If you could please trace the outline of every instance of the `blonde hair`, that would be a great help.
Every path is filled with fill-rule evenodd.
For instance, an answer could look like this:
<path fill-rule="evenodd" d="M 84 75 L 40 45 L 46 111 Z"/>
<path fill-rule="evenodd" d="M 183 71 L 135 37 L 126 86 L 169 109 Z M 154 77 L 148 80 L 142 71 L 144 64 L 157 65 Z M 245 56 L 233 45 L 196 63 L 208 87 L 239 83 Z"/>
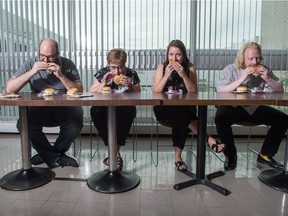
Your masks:
<path fill-rule="evenodd" d="M 125 64 L 127 60 L 127 55 L 125 51 L 123 49 L 119 48 L 115 48 L 115 49 L 110 50 L 107 56 L 107 60 L 108 64 L 113 63 L 117 63 L 121 65 L 125 65 Z"/>
<path fill-rule="evenodd" d="M 245 66 L 245 58 L 244 54 L 246 49 L 249 48 L 251 48 L 258 49 L 260 56 L 260 61 L 264 60 L 263 59 L 261 45 L 257 44 L 259 43 L 253 42 L 247 42 L 249 43 L 245 43 L 240 49 L 235 60 L 235 65 L 236 63 L 237 68 L 244 68 Z"/>

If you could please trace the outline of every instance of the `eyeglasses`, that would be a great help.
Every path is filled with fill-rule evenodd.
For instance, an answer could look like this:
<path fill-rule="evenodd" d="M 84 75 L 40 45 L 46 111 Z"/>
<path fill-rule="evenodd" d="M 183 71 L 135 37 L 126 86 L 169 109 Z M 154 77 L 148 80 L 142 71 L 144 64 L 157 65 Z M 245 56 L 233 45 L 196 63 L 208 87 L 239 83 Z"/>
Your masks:
<path fill-rule="evenodd" d="M 109 66 L 109 69 L 112 70 L 118 70 L 116 71 L 120 70 L 118 71 L 125 69 L 125 66 L 118 66 L 120 67 L 113 66 Z"/>
<path fill-rule="evenodd" d="M 55 55 L 51 56 L 53 55 L 49 56 L 47 56 L 43 54 L 40 54 L 40 60 L 43 61 L 46 59 L 50 62 L 52 62 L 55 58 L 56 56 Z"/>

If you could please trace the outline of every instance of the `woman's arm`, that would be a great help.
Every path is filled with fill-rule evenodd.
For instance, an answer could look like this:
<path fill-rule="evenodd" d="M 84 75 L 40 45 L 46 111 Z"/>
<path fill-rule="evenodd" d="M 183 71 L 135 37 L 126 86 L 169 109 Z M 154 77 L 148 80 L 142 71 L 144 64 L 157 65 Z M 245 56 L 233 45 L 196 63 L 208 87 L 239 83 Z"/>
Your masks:
<path fill-rule="evenodd" d="M 183 74 L 181 73 L 182 76 L 181 77 L 183 80 L 187 90 L 187 92 L 193 93 L 197 93 L 198 89 L 197 80 L 197 75 L 196 70 L 193 64 L 190 63 L 189 66 L 189 78 L 184 72 Z"/>
<path fill-rule="evenodd" d="M 91 93 L 100 92 L 102 89 L 106 84 L 105 82 L 100 83 L 97 79 L 95 79 L 91 87 L 90 86 L 90 90 L 89 90 Z"/>
<path fill-rule="evenodd" d="M 162 64 L 158 65 L 158 66 L 154 76 L 153 83 L 152 91 L 155 92 L 163 92 L 163 90 L 165 86 L 168 79 L 172 72 L 172 70 L 169 70 L 167 66 L 165 72 L 164 77 L 163 74 L 163 69 L 164 65 Z"/>

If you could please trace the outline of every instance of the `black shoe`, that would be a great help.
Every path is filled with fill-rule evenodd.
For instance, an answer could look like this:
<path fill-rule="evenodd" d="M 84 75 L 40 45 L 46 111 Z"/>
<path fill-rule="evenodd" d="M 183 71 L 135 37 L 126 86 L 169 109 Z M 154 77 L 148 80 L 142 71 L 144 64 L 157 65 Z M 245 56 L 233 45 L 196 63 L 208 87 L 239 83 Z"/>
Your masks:
<path fill-rule="evenodd" d="M 74 157 L 68 156 L 64 154 L 63 154 L 57 162 L 61 167 L 67 166 L 78 167 L 79 167 L 79 163 L 78 162 Z"/>
<path fill-rule="evenodd" d="M 259 153 L 257 159 L 257 160 L 259 163 L 266 164 L 271 167 L 274 168 L 278 168 L 282 169 L 283 167 L 283 165 L 275 160 L 270 156 L 268 156 L 268 160 L 264 159 Z"/>
<path fill-rule="evenodd" d="M 225 158 L 224 167 L 225 170 L 234 170 L 236 168 L 237 164 L 237 154 L 236 156 L 228 157 Z"/>
<path fill-rule="evenodd" d="M 44 163 L 43 159 L 38 155 L 40 154 L 38 154 L 34 155 L 31 159 L 31 164 L 34 165 L 38 165 Z"/>
<path fill-rule="evenodd" d="M 59 165 L 56 161 L 55 163 L 50 164 L 47 166 L 51 169 L 56 168 L 60 166 L 60 163 Z"/>

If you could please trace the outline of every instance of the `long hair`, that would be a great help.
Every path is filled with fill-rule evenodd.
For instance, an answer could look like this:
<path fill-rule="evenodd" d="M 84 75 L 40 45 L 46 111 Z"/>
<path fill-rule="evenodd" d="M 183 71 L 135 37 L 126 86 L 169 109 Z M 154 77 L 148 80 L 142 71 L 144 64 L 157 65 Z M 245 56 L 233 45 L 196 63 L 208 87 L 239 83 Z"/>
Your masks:
<path fill-rule="evenodd" d="M 245 58 L 244 54 L 246 49 L 249 48 L 251 48 L 258 49 L 260 56 L 260 61 L 264 60 L 263 59 L 261 45 L 257 44 L 259 43 L 253 42 L 247 42 L 249 43 L 245 43 L 240 49 L 235 60 L 235 65 L 236 63 L 237 68 L 244 68 L 245 66 Z"/>
<path fill-rule="evenodd" d="M 177 40 L 172 40 L 167 47 L 166 55 L 166 59 L 164 63 L 169 64 L 168 54 L 169 52 L 170 47 L 176 47 L 180 49 L 183 55 L 183 59 L 182 66 L 185 68 L 189 66 L 189 60 L 187 54 L 186 48 L 183 42 L 179 40 L 175 39 Z"/>

